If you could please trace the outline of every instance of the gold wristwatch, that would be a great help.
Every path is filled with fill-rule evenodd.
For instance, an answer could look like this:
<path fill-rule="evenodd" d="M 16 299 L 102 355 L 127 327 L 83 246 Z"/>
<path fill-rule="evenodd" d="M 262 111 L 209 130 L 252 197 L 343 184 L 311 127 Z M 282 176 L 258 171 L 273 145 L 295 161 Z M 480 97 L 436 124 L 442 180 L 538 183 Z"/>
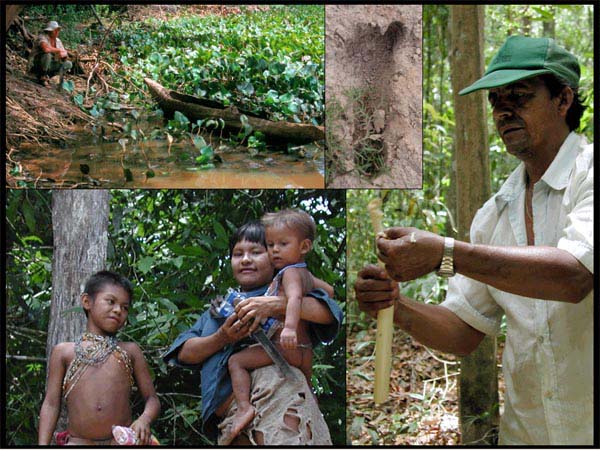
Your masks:
<path fill-rule="evenodd" d="M 437 272 L 438 276 L 448 277 L 452 277 L 455 273 L 453 261 L 454 242 L 454 238 L 448 237 L 444 237 L 444 248 L 443 255 L 440 266 Z"/>

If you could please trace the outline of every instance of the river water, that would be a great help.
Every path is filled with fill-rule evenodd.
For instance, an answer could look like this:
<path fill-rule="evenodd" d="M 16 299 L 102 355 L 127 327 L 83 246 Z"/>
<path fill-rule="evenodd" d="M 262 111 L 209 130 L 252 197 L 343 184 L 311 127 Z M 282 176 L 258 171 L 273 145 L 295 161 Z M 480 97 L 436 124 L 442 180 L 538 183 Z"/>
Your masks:
<path fill-rule="evenodd" d="M 298 156 L 297 152 L 288 154 L 280 151 L 263 151 L 252 157 L 245 147 L 232 148 L 212 142 L 222 162 L 216 163 L 214 168 L 202 169 L 194 162 L 198 152 L 189 142 L 174 143 L 169 147 L 167 140 L 147 141 L 136 145 L 126 144 L 124 149 L 118 142 L 102 142 L 99 138 L 86 136 L 87 142 L 82 138 L 76 146 L 65 148 L 24 144 L 10 157 L 21 164 L 24 173 L 34 180 L 36 188 L 239 188 L 324 188 L 324 166 L 322 149 L 313 144 L 302 146 L 304 157 Z"/>

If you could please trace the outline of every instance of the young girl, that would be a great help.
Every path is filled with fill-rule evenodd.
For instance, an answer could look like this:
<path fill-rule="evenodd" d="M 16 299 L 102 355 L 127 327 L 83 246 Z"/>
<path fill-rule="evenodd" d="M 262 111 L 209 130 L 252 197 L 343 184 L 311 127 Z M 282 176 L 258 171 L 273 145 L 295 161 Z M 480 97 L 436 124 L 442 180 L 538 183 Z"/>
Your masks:
<path fill-rule="evenodd" d="M 126 324 L 133 291 L 130 282 L 114 272 L 102 271 L 93 275 L 87 282 L 81 300 L 87 319 L 86 332 L 74 342 L 59 343 L 53 348 L 50 359 L 46 395 L 41 408 L 38 436 L 38 445 L 49 445 L 60 413 L 61 400 L 66 402 L 68 417 L 68 431 L 57 434 L 57 443 L 69 445 L 116 445 L 111 433 L 113 425 L 127 426 L 134 430 L 139 445 L 149 445 L 152 441 L 150 425 L 159 415 L 160 406 L 147 365 L 141 350 L 135 342 L 118 342 L 115 335 Z M 135 383 L 145 403 L 144 411 L 133 423 L 129 398 Z"/>

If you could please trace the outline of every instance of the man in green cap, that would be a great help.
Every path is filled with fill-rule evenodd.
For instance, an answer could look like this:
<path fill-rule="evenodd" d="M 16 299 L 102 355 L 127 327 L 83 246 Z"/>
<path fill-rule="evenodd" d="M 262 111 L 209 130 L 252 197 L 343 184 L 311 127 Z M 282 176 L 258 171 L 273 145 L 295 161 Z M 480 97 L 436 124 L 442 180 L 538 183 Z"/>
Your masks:
<path fill-rule="evenodd" d="M 45 86 L 49 84 L 49 79 L 58 74 L 60 75 L 59 88 L 62 83 L 63 77 L 66 72 L 72 68 L 72 63 L 67 60 L 68 54 L 61 41 L 58 37 L 61 28 L 56 21 L 50 21 L 44 30 L 37 37 L 29 57 L 29 71 L 36 75 L 39 83 Z"/>
<path fill-rule="evenodd" d="M 509 153 L 520 159 L 521 163 L 496 194 L 481 207 L 473 220 L 469 244 L 413 228 L 390 228 L 377 241 L 379 255 L 386 267 L 367 266 L 360 271 L 355 287 L 359 307 L 373 315 L 377 310 L 393 305 L 395 323 L 425 345 L 446 352 L 466 356 L 478 346 L 485 334 L 497 335 L 503 316 L 506 321 L 506 342 L 503 358 L 503 370 L 506 387 L 504 409 L 500 424 L 499 443 L 507 445 L 593 445 L 593 148 L 576 132 L 583 110 L 578 91 L 580 69 L 576 58 L 551 39 L 514 36 L 508 39 L 491 62 L 483 77 L 461 91 L 462 95 L 486 88 L 496 128 Z M 408 281 L 436 270 L 440 276 L 450 276 L 446 300 L 440 305 L 418 303 L 399 294 L 396 281 Z"/>

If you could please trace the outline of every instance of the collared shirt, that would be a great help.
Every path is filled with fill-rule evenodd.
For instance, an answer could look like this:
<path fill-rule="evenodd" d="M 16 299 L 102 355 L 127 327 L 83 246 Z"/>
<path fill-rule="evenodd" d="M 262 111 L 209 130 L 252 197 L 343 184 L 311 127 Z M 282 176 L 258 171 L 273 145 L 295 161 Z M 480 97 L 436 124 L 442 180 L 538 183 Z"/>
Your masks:
<path fill-rule="evenodd" d="M 508 293 L 458 274 L 450 280 L 446 299 L 442 304 L 476 329 L 490 335 L 498 334 L 503 314 L 506 318 L 506 340 L 503 358 L 503 370 L 506 386 L 504 412 L 501 419 L 499 443 L 509 445 L 593 445 L 593 290 L 578 304 L 529 298 Z M 532 203 L 535 245 L 555 247 L 569 252 L 593 274 L 593 145 L 588 145 L 583 137 L 572 132 L 567 137 L 553 161 L 541 179 L 534 186 Z M 524 211 L 525 187 L 525 169 L 522 163 L 509 177 L 498 193 L 486 202 L 473 219 L 470 235 L 471 243 L 503 246 L 527 246 Z"/>
<path fill-rule="evenodd" d="M 28 60 L 28 66 L 30 69 L 33 65 L 37 56 L 45 53 L 42 47 L 42 43 L 45 43 L 52 47 L 59 48 L 57 49 L 65 50 L 61 40 L 57 36 L 55 45 L 51 44 L 49 35 L 45 32 L 41 32 L 37 37 L 35 41 Z"/>
<path fill-rule="evenodd" d="M 216 418 L 214 414 L 217 408 L 230 396 L 232 389 L 227 363 L 230 355 L 239 349 L 237 345 L 227 345 L 221 350 L 205 360 L 202 364 L 194 365 L 188 365 L 178 360 L 179 350 L 188 339 L 196 337 L 205 337 L 214 334 L 224 322 L 225 319 L 211 317 L 210 311 L 205 311 L 192 327 L 178 336 L 169 349 L 162 357 L 167 364 L 190 368 L 200 368 L 200 382 L 202 405 L 203 431 L 215 438 L 216 429 L 214 422 Z M 324 303 L 329 309 L 334 317 L 334 322 L 330 324 L 318 324 L 309 322 L 309 334 L 313 347 L 319 343 L 328 344 L 334 340 L 342 323 L 343 314 L 338 304 L 321 289 L 314 289 L 308 295 Z M 253 296 L 263 296 L 268 286 L 252 292 Z"/>

